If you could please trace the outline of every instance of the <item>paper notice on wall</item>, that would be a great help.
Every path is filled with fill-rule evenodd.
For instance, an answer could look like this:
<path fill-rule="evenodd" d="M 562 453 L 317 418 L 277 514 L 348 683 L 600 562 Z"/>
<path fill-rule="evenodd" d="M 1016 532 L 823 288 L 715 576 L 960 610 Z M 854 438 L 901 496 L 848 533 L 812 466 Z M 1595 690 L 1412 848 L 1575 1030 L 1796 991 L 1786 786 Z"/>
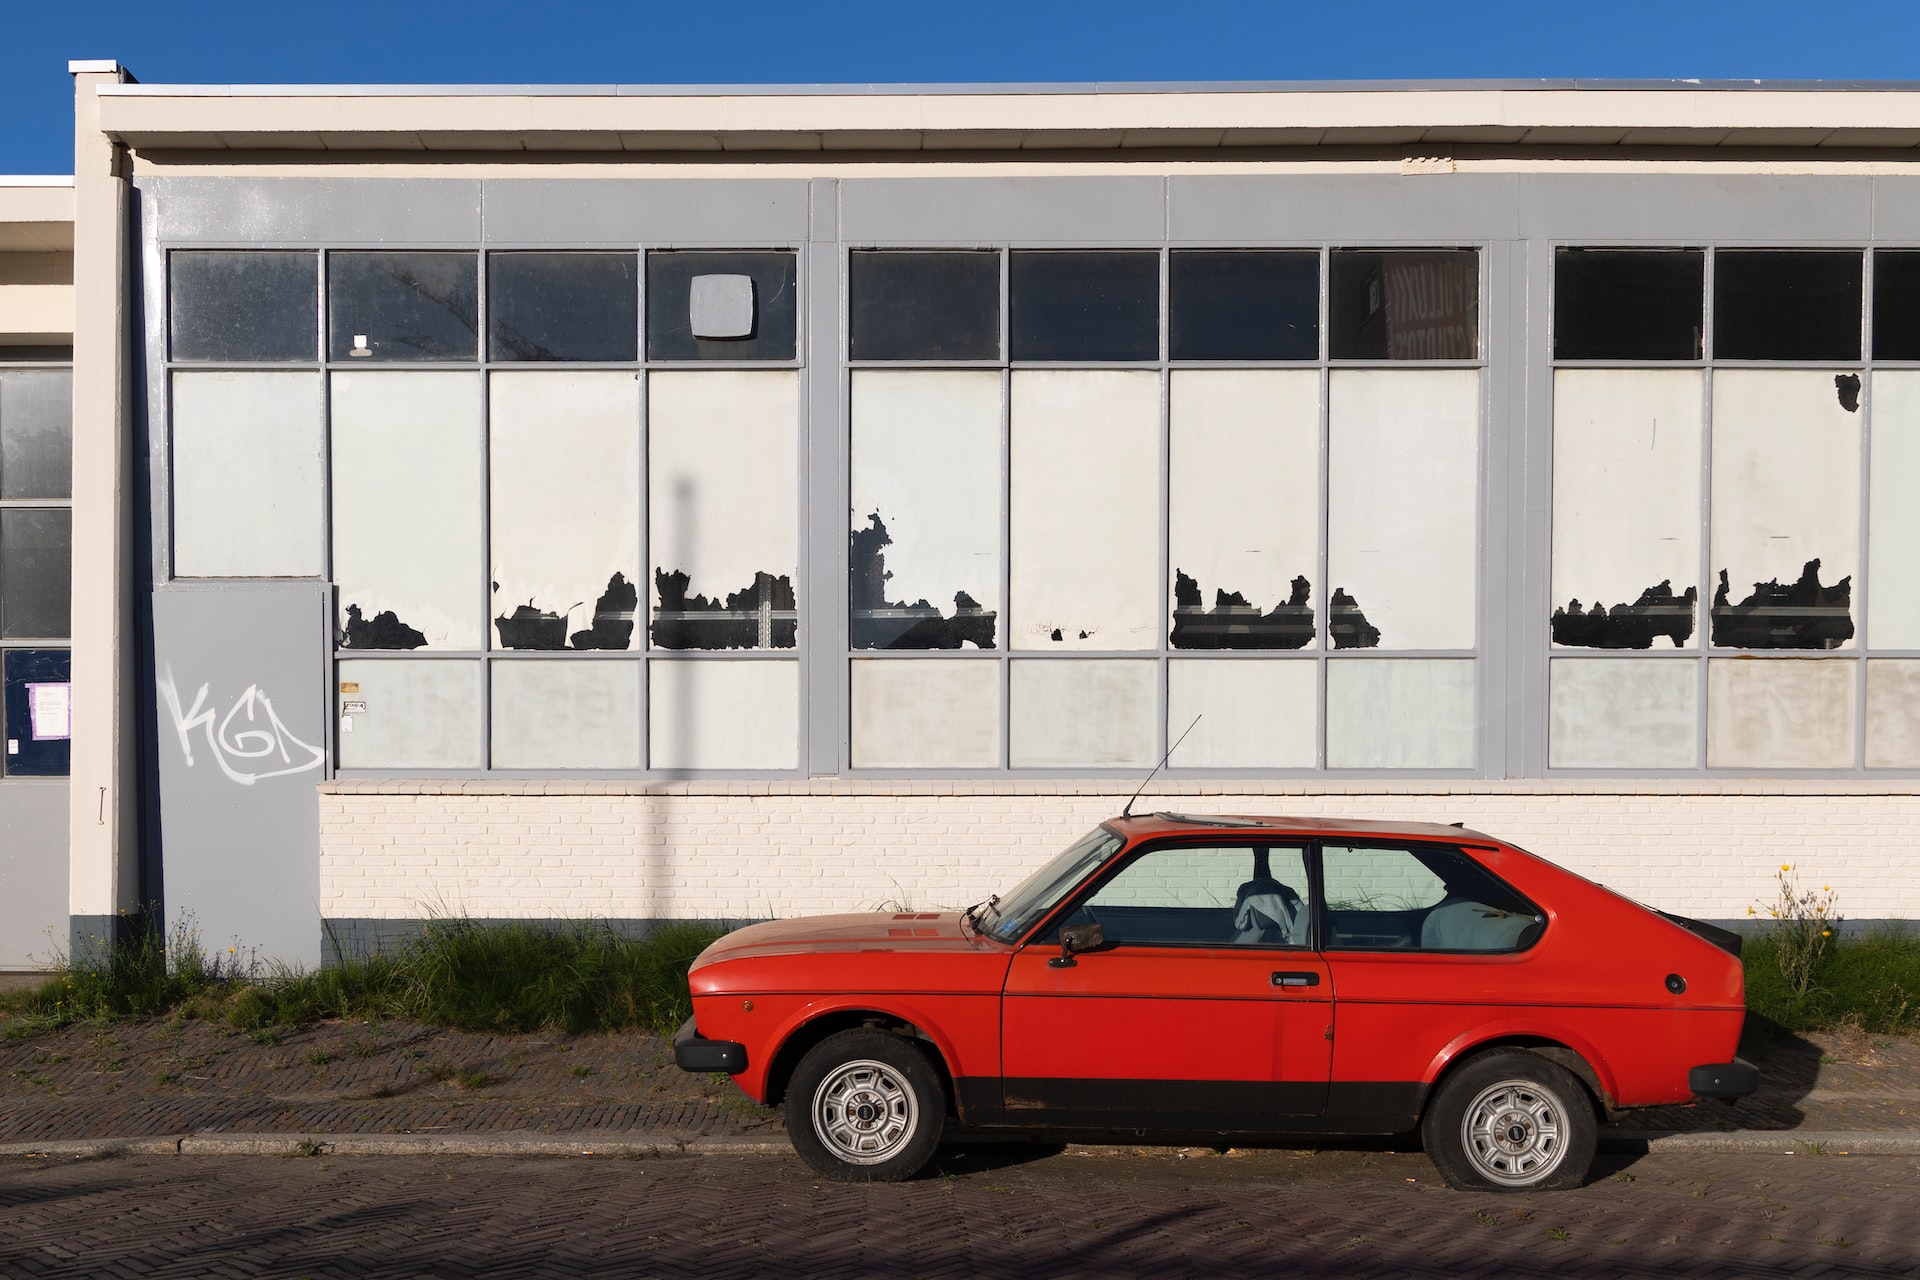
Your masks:
<path fill-rule="evenodd" d="M 27 682 L 26 687 L 28 699 L 31 738 L 36 741 L 66 740 L 71 738 L 71 684 L 67 682 Z"/>

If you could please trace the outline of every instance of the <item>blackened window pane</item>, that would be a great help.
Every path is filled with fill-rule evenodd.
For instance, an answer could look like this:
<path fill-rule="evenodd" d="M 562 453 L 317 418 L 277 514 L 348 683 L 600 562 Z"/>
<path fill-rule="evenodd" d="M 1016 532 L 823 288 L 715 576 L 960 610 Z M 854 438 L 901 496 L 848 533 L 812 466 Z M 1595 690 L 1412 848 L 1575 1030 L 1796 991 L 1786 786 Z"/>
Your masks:
<path fill-rule="evenodd" d="M 0 499 L 63 499 L 71 497 L 72 381 L 71 370 L 0 370 Z"/>
<path fill-rule="evenodd" d="M 1401 360 L 1466 360 L 1478 357 L 1478 256 L 1476 250 L 1341 250 L 1333 251 L 1330 261 L 1330 356 L 1335 359 Z"/>
<path fill-rule="evenodd" d="M 1170 264 L 1170 357 L 1176 360 L 1250 360 L 1309 361 L 1318 359 L 1319 253 L 1310 251 L 1173 251 Z"/>
<path fill-rule="evenodd" d="M 662 251 L 647 254 L 647 349 L 650 360 L 782 361 L 795 358 L 797 255 L 782 251 Z M 745 276 L 751 279 L 750 329 L 741 337 L 696 337 L 692 324 L 691 301 L 696 278 L 708 276 Z"/>
<path fill-rule="evenodd" d="M 70 657 L 68 651 L 13 649 L 0 654 L 0 729 L 4 730 L 6 752 L 0 759 L 0 772 L 13 776 L 67 776 L 70 771 L 70 715 L 63 723 L 62 712 L 70 709 L 70 693 L 56 686 L 70 685 Z"/>
<path fill-rule="evenodd" d="M 1874 253 L 1874 324 L 1873 355 L 1876 360 L 1920 361 L 1920 250 L 1881 250 Z"/>
<path fill-rule="evenodd" d="M 1796 360 L 1857 360 L 1861 349 L 1863 259 L 1858 251 L 1720 250 L 1715 255 L 1714 354 L 1715 359 Z"/>
<path fill-rule="evenodd" d="M 850 356 L 860 360 L 992 360 L 999 356 L 1000 258 L 997 252 L 857 251 L 850 256 Z"/>
<path fill-rule="evenodd" d="M 0 638 L 56 638 L 70 635 L 71 571 L 71 512 L 65 509 L 11 509 L 0 511 Z"/>
<path fill-rule="evenodd" d="M 501 361 L 631 361 L 638 358 L 638 257 L 633 253 L 575 252 L 513 252 L 489 254 L 488 307 L 490 359 Z"/>
<path fill-rule="evenodd" d="M 221 251 L 174 251 L 170 256 L 170 325 L 172 358 L 181 361 L 312 361 L 316 359 L 318 256 L 306 251 Z"/>
<path fill-rule="evenodd" d="M 1697 360 L 1703 355 L 1704 277 L 1705 254 L 1703 250 L 1631 250 L 1563 248 L 1556 252 L 1554 318 L 1555 354 L 1558 359 Z"/>
<path fill-rule="evenodd" d="M 1011 355 L 1014 360 L 1096 361 L 1157 359 L 1159 355 L 1159 254 L 1149 251 L 1014 251 L 1010 264 Z"/>
<path fill-rule="evenodd" d="M 335 252 L 329 257 L 330 353 L 334 360 L 471 361 L 477 358 L 478 255 L 466 252 L 351 252 Z"/>

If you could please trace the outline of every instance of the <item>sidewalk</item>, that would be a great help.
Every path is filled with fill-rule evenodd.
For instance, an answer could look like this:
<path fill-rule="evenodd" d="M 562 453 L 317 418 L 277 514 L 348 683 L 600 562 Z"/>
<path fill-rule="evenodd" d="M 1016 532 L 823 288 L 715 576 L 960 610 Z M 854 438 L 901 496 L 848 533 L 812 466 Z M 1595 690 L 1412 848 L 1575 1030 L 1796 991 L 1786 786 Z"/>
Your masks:
<path fill-rule="evenodd" d="M 784 1149 L 780 1115 L 750 1102 L 723 1078 L 680 1072 L 665 1038 L 645 1033 L 573 1036 L 471 1035 L 398 1022 L 325 1024 L 276 1039 L 195 1023 L 79 1027 L 24 1039 L 0 1039 L 0 1154 L 100 1151 L 106 1144 L 189 1154 L 331 1149 L 339 1154 L 480 1151 L 569 1154 Z M 1744 1050 L 1762 1069 L 1762 1091 L 1739 1104 L 1650 1109 L 1624 1114 L 1602 1139 L 1698 1149 L 1899 1151 L 1920 1154 L 1920 1040 L 1853 1034 L 1786 1038 Z"/>

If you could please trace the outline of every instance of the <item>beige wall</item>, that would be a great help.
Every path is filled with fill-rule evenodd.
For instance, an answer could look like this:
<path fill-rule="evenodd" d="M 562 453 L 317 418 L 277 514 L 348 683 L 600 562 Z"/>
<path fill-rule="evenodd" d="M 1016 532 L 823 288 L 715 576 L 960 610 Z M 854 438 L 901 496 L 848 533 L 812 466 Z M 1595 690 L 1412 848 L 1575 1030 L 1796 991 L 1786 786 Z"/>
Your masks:
<path fill-rule="evenodd" d="M 0 253 L 0 359 L 6 344 L 66 343 L 70 340 L 74 325 L 73 254 L 60 252 Z"/>

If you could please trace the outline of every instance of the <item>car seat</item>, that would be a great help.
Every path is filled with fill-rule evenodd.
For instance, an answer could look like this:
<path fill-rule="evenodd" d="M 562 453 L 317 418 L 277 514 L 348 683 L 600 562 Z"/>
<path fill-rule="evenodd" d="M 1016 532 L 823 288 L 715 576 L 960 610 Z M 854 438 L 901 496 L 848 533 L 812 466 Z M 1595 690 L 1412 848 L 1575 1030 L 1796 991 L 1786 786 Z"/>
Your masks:
<path fill-rule="evenodd" d="M 1271 876 L 1268 849 L 1255 849 L 1254 876 L 1237 889 L 1233 920 L 1234 943 L 1261 945 L 1304 945 L 1307 940 L 1307 915 L 1303 901 L 1297 891 Z"/>
<path fill-rule="evenodd" d="M 1533 915 L 1505 911 L 1480 902 L 1457 898 L 1447 898 L 1430 910 L 1421 924 L 1420 947 L 1429 950 L 1495 952 L 1516 950 L 1521 945 L 1523 935 L 1537 923 Z"/>

